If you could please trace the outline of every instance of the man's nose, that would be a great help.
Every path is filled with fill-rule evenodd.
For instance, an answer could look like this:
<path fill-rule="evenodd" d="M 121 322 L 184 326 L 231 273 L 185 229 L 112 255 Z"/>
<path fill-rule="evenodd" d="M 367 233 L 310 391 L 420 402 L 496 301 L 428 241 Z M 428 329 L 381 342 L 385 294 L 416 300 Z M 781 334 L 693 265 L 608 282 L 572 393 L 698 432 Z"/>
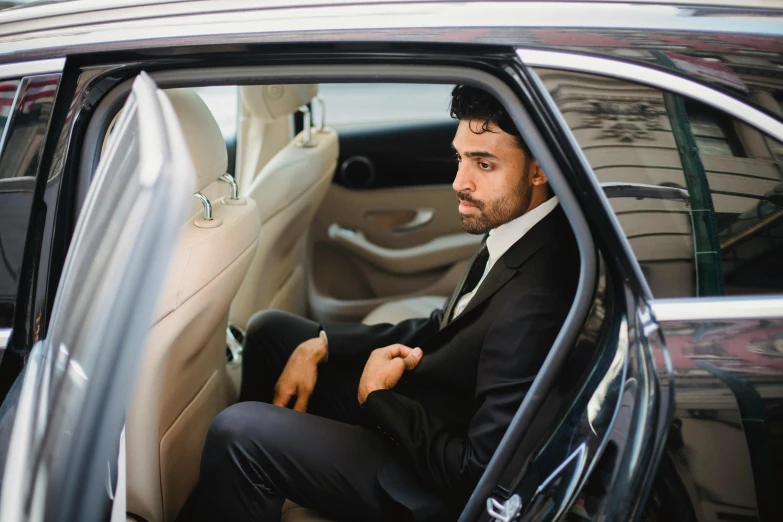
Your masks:
<path fill-rule="evenodd" d="M 465 163 L 459 163 L 458 168 L 452 187 L 455 192 L 469 192 L 473 191 L 475 187 L 474 187 L 467 168 L 465 168 Z"/>

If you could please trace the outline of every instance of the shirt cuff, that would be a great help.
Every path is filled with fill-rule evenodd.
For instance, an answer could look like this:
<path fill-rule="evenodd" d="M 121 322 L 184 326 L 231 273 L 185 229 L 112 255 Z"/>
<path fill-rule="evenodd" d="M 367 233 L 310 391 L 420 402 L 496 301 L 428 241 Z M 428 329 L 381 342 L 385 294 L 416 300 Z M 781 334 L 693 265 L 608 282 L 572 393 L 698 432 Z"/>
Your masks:
<path fill-rule="evenodd" d="M 319 336 L 325 343 L 326 345 L 326 355 L 322 361 L 320 362 L 325 364 L 328 360 L 329 356 L 329 344 L 327 335 L 325 331 L 322 327 L 320 327 Z"/>

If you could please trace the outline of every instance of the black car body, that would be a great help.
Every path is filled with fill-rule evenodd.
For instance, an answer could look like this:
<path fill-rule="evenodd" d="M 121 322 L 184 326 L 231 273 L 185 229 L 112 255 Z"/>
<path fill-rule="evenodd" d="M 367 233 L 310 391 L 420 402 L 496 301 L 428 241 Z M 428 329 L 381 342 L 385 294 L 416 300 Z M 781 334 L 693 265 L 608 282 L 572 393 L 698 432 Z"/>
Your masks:
<path fill-rule="evenodd" d="M 92 2 L 41 3 L 0 12 L 0 93 L 13 92 L 0 148 L 0 341 L 8 342 L 0 366 L 0 386 L 8 404 L 27 394 L 27 432 L 15 427 L 13 443 L 29 448 L 7 461 L 0 506 L 23 520 L 96 520 L 107 516 L 106 462 L 115 459 L 125 405 L 138 363 L 139 326 L 149 319 L 139 308 L 154 301 L 154 284 L 162 275 L 164 245 L 176 228 L 161 227 L 136 245 L 158 262 L 145 277 L 133 271 L 139 259 L 114 259 L 137 292 L 131 300 L 63 311 L 79 287 L 64 280 L 90 258 L 73 235 L 78 214 L 84 211 L 103 136 L 142 70 L 162 88 L 203 85 L 318 81 L 473 82 L 504 100 L 548 175 L 577 236 L 582 254 L 582 278 L 573 309 L 543 368 L 460 520 L 513 520 L 559 520 L 584 514 L 595 520 L 777 520 L 781 513 L 776 485 L 783 468 L 783 112 L 783 9 L 774 2 L 370 2 L 196 1 L 148 2 L 137 0 L 96 7 Z M 62 336 L 84 345 L 68 357 L 83 367 L 87 382 L 78 394 L 67 386 L 68 365 L 53 364 Z M 114 335 L 97 339 L 68 324 L 109 324 L 103 314 L 125 312 Z M 150 205 L 150 220 L 169 216 Z M 69 246 L 72 267 L 63 273 Z"/>

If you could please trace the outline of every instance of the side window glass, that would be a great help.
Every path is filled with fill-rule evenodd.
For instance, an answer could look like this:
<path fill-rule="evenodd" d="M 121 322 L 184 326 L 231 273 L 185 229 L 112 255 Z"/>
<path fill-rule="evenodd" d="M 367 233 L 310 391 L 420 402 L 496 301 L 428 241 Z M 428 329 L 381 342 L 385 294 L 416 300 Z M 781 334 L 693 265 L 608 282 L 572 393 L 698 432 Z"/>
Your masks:
<path fill-rule="evenodd" d="M 338 131 L 378 128 L 395 124 L 424 123 L 447 123 L 451 121 L 448 110 L 452 85 L 436 84 L 381 84 L 377 83 L 355 84 L 320 84 L 319 94 L 326 104 L 326 124 Z"/>
<path fill-rule="evenodd" d="M 31 208 L 33 190 L 60 75 L 52 74 L 0 81 L 0 169 L 0 328 L 10 327 L 13 320 L 18 282 Z"/>
<path fill-rule="evenodd" d="M 783 275 L 779 269 L 783 248 L 783 144 L 706 104 L 635 83 L 587 74 L 540 69 L 538 74 L 553 97 L 604 190 L 656 298 L 783 293 Z"/>

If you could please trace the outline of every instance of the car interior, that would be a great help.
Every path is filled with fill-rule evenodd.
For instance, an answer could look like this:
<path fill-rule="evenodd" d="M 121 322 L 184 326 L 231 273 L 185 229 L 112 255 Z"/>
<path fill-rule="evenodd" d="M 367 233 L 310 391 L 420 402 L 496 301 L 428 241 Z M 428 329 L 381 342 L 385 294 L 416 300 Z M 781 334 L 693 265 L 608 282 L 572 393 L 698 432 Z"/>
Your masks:
<path fill-rule="evenodd" d="M 189 217 L 183 225 L 144 350 L 137 384 L 129 405 L 125 429 L 128 520 L 158 522 L 174 520 L 198 481 L 200 454 L 211 419 L 237 399 L 241 376 L 241 345 L 249 319 L 261 309 L 280 309 L 319 320 L 394 323 L 413 317 L 425 317 L 444 304 L 482 239 L 462 231 L 451 185 L 456 168 L 451 142 L 458 123 L 447 115 L 452 84 L 335 83 L 331 84 L 273 84 L 165 89 L 183 129 L 198 179 Z M 283 522 L 327 520 L 288 501 L 284 508 Z"/>

